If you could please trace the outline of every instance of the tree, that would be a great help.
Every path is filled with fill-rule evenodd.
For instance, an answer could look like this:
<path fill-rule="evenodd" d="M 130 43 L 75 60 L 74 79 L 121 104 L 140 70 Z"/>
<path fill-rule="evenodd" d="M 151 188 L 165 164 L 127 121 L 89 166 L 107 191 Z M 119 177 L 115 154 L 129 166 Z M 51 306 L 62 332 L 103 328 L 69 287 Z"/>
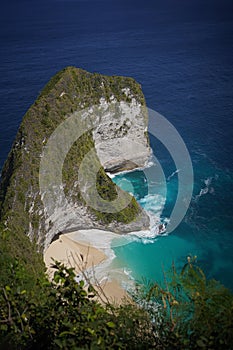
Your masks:
<path fill-rule="evenodd" d="M 153 284 L 149 284 L 145 290 L 144 286 L 137 295 L 138 302 L 144 303 L 144 307 L 150 312 L 152 322 L 159 328 L 158 335 L 162 342 L 165 349 L 224 349 L 228 350 L 233 349 L 233 296 L 231 292 L 217 281 L 213 280 L 207 280 L 205 275 L 201 268 L 197 265 L 196 257 L 188 257 L 187 262 L 179 273 L 173 265 L 170 274 L 164 276 L 165 285 Z"/>

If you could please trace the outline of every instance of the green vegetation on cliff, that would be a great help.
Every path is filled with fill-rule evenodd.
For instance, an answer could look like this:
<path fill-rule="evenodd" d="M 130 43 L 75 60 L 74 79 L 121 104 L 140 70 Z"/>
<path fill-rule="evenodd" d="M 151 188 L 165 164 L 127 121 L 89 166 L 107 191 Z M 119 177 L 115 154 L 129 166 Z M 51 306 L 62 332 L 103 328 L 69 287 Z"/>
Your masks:
<path fill-rule="evenodd" d="M 134 97 L 142 104 L 146 104 L 140 86 L 133 79 L 122 77 L 109 77 L 98 74 L 92 74 L 80 69 L 72 67 L 67 67 L 55 75 L 44 88 L 35 102 L 29 109 L 25 115 L 19 129 L 14 143 L 2 170 L 0 185 L 0 220 L 1 224 L 0 231 L 0 282 L 8 283 L 11 279 L 10 272 L 12 267 L 18 265 L 17 269 L 24 271 L 25 284 L 29 283 L 35 285 L 43 273 L 44 267 L 41 253 L 44 247 L 44 242 L 48 227 L 45 223 L 44 210 L 39 187 L 39 173 L 41 156 L 47 141 L 55 129 L 68 117 L 74 112 L 99 102 L 102 97 L 108 101 L 113 94 L 118 101 L 128 101 L 129 99 L 123 92 L 123 88 L 129 88 Z M 70 193 L 70 202 L 78 203 L 85 206 L 85 202 L 80 194 L 79 189 L 75 190 L 74 184 L 77 179 L 77 169 L 84 156 L 94 145 L 91 131 L 87 132 L 74 143 L 66 157 L 63 168 L 63 181 L 66 195 Z M 101 224 L 107 224 L 113 221 L 127 223 L 135 219 L 141 210 L 133 197 L 127 209 L 115 214 L 103 213 L 92 209 L 88 209 L 94 220 Z M 115 198 L 116 192 L 116 186 L 106 174 L 101 165 L 97 178 L 97 186 L 100 196 L 105 199 L 111 200 Z M 99 162 L 97 155 L 94 161 Z"/>
<path fill-rule="evenodd" d="M 52 282 L 38 279 L 39 292 L 22 286 L 20 278 L 16 278 L 12 283 L 4 286 L 0 291 L 0 348 L 16 350 L 37 349 L 72 349 L 119 349 L 195 350 L 207 349 L 212 350 L 233 350 L 233 295 L 225 288 L 214 280 L 208 281 L 203 272 L 196 264 L 194 260 L 190 258 L 181 272 L 177 272 L 173 265 L 172 276 L 166 276 L 165 286 L 152 283 L 146 288 L 138 286 L 138 290 L 133 297 L 137 303 L 124 301 L 119 307 L 110 303 L 101 304 L 95 299 L 96 293 L 92 286 L 84 288 L 84 281 L 77 283 L 74 279 L 75 275 L 73 270 L 66 268 L 59 263 L 55 263 L 55 272 Z"/>
<path fill-rule="evenodd" d="M 31 240 L 35 242 L 42 248 L 46 231 L 43 209 L 39 187 L 39 173 L 40 161 L 44 146 L 54 130 L 70 115 L 76 111 L 99 102 L 102 97 L 108 101 L 113 94 L 118 101 L 128 101 L 129 97 L 124 94 L 123 89 L 128 87 L 133 95 L 141 104 L 145 104 L 144 97 L 138 84 L 132 78 L 118 77 L 110 77 L 89 73 L 83 70 L 72 67 L 68 67 L 56 74 L 45 87 L 35 102 L 30 108 L 24 117 L 9 155 L 3 167 L 0 188 L 0 211 L 1 221 L 6 229 L 12 232 L 29 235 Z M 71 148 L 66 158 L 63 168 L 63 180 L 66 193 L 72 192 L 71 200 L 86 205 L 78 189 L 74 191 L 74 183 L 77 178 L 77 170 L 84 155 L 94 146 L 92 135 L 89 131 L 78 139 Z M 127 223 L 135 219 L 141 210 L 133 198 L 129 206 L 119 214 L 112 214 L 90 211 L 97 221 L 108 223 L 112 221 Z M 105 173 L 103 168 L 100 167 L 97 186 L 100 196 L 106 199 L 111 199 L 116 192 L 115 186 Z"/>

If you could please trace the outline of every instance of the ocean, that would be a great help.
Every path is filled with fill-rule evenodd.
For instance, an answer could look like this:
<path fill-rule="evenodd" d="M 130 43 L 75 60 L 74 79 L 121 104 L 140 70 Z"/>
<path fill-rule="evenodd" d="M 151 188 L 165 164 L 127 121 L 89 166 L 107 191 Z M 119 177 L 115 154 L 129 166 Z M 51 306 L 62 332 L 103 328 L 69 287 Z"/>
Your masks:
<path fill-rule="evenodd" d="M 199 263 L 209 277 L 217 279 L 233 290 L 232 272 L 233 268 L 233 217 L 232 213 L 233 173 L 233 26 L 233 6 L 231 1 L 225 0 L 202 1 L 198 0 L 181 1 L 163 0 L 126 1 L 72 0 L 12 1 L 3 2 L 0 17 L 1 62 L 0 107 L 1 124 L 0 151 L 0 167 L 4 163 L 23 116 L 48 80 L 58 71 L 66 66 L 74 66 L 108 75 L 121 75 L 133 77 L 141 84 L 148 106 L 161 114 L 172 123 L 184 141 L 191 156 L 194 172 L 194 186 L 190 206 L 183 220 L 175 230 L 167 235 L 130 236 L 128 244 L 113 247 L 116 257 L 113 262 L 115 268 L 121 268 L 135 279 L 140 281 L 144 279 L 157 280 L 162 279 L 162 270 L 168 270 L 174 260 L 178 267 L 185 263 L 187 255 L 196 255 Z M 151 147 L 162 168 L 167 180 L 167 193 L 165 198 L 158 185 L 151 183 L 150 192 L 142 170 L 117 175 L 113 180 L 127 190 L 127 182 L 133 183 L 137 200 L 152 216 L 166 223 L 174 206 L 179 186 L 177 169 L 171 156 L 162 143 L 150 134 Z"/>

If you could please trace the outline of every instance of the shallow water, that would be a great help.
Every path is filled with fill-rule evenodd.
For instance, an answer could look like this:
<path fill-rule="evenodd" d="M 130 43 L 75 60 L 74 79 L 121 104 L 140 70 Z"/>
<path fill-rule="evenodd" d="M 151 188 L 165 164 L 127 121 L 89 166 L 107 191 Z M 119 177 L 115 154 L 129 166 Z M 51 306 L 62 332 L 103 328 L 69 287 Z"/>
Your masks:
<path fill-rule="evenodd" d="M 150 188 L 150 194 L 148 195 L 148 184 L 142 181 L 143 176 L 143 172 L 138 171 L 126 173 L 122 175 L 118 175 L 112 180 L 120 186 L 131 181 L 132 178 L 138 202 L 149 212 L 150 216 L 155 218 L 155 226 L 152 225 L 150 234 L 146 234 L 142 237 L 130 237 L 128 245 L 118 246 L 113 249 L 117 257 L 115 264 L 126 267 L 131 271 L 131 275 L 137 280 L 147 279 L 152 280 L 161 280 L 164 271 L 168 271 L 174 261 L 179 268 L 184 264 L 188 255 L 196 255 L 201 266 L 205 271 L 209 278 L 219 279 L 223 283 L 232 289 L 231 273 L 233 266 L 232 253 L 233 249 L 232 230 L 231 195 L 233 188 L 231 175 L 206 162 L 202 162 L 202 158 L 200 155 L 195 179 L 193 197 L 188 211 L 182 222 L 172 233 L 159 235 L 157 230 L 158 224 L 157 220 L 166 223 L 169 219 L 171 211 L 176 199 L 177 189 L 178 184 L 177 177 L 177 173 L 173 172 L 167 177 L 167 200 L 160 194 L 158 185 L 156 184 Z M 128 186 L 122 186 L 126 191 Z M 227 186 L 227 191 L 221 190 Z M 204 173 L 207 177 L 202 177 Z"/>

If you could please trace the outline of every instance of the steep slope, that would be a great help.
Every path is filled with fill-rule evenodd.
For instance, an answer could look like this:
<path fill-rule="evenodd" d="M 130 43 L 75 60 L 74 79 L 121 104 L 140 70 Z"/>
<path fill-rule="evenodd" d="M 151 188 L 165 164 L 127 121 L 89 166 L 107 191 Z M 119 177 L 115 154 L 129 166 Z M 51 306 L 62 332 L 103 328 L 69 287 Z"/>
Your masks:
<path fill-rule="evenodd" d="M 20 232 L 28 236 L 42 250 L 48 246 L 56 234 L 74 229 L 95 227 L 120 232 L 132 231 L 146 228 L 149 224 L 149 219 L 133 198 L 119 190 L 107 175 L 100 163 L 110 172 L 129 169 L 145 164 L 150 152 L 147 134 L 147 116 L 145 108 L 145 100 L 139 85 L 132 78 L 118 77 L 109 77 L 98 74 L 92 74 L 80 69 L 69 67 L 55 75 L 45 87 L 38 98 L 25 115 L 18 132 L 12 148 L 3 168 L 0 187 L 1 217 L 3 229 L 12 232 Z M 53 155 L 48 158 L 49 148 L 56 136 L 57 131 L 61 125 L 66 129 L 69 123 L 68 134 L 60 136 Z M 95 188 L 104 205 L 102 210 L 95 202 L 96 194 L 95 190 L 83 190 L 80 185 L 79 179 L 85 188 L 90 188 L 94 171 L 96 180 Z M 114 207 L 119 192 L 126 198 L 127 206 Z M 84 163 L 88 165 L 87 170 L 84 166 L 82 175 L 78 174 L 80 167 Z M 61 173 L 61 181 L 57 181 L 56 167 Z M 114 210 L 106 211 L 106 202 L 110 205 Z M 134 142 L 134 147 L 130 151 L 129 142 Z M 87 153 L 91 156 L 87 163 Z M 72 140 L 69 146 L 67 140 Z"/>

